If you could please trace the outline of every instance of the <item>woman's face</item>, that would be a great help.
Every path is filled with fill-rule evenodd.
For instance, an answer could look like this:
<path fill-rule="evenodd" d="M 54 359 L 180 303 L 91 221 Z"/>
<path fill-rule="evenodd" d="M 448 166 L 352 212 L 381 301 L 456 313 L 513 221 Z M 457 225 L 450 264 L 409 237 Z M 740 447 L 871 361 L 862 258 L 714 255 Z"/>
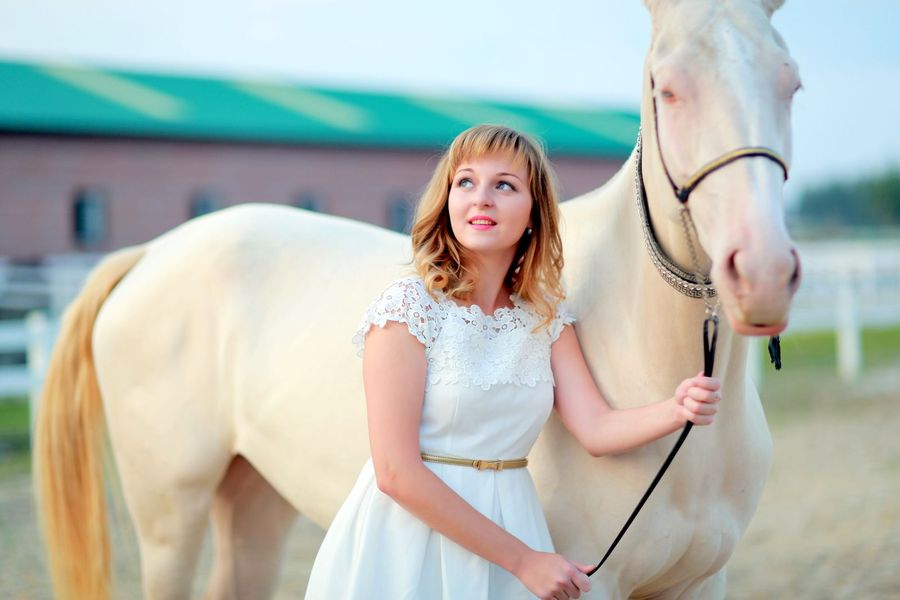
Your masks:
<path fill-rule="evenodd" d="M 449 193 L 448 208 L 452 230 L 457 240 L 467 249 L 477 254 L 483 259 L 512 261 L 518 243 L 527 227 L 532 226 L 530 219 L 533 201 L 529 189 L 527 168 L 523 161 L 514 159 L 511 155 L 501 153 L 487 155 L 462 162 L 454 173 Z"/>

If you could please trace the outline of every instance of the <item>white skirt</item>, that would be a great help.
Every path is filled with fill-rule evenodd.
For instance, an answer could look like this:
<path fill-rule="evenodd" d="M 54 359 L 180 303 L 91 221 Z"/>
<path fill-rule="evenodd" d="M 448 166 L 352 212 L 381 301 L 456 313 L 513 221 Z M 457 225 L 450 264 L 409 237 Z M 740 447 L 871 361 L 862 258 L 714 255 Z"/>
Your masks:
<path fill-rule="evenodd" d="M 333 521 L 318 552 L 307 587 L 306 600 L 508 600 L 533 599 L 533 595 L 509 572 L 458 545 L 427 525 L 377 488 L 373 465 L 370 459 L 363 468 L 350 494 Z M 434 463 L 424 463 L 452 489 L 479 511 L 535 550 L 553 552 L 553 546 L 533 482 L 526 468 L 497 471 Z"/>

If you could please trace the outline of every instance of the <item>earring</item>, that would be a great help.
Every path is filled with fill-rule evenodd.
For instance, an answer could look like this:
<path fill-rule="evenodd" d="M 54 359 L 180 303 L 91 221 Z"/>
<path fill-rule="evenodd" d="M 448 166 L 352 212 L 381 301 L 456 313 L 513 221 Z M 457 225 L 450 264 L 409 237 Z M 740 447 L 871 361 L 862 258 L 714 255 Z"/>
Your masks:
<path fill-rule="evenodd" d="M 532 235 L 533 231 L 531 227 L 527 227 L 525 234 L 529 236 Z"/>

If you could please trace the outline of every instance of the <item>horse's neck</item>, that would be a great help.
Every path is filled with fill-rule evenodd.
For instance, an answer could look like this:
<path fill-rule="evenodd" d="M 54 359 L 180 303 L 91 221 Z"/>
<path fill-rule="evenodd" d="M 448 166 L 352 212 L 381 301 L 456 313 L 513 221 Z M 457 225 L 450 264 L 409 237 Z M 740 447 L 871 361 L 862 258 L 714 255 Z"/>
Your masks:
<path fill-rule="evenodd" d="M 645 404 L 653 398 L 646 397 L 649 390 L 655 396 L 671 392 L 677 382 L 698 372 L 703 366 L 701 327 L 705 316 L 703 302 L 680 294 L 666 283 L 651 262 L 647 253 L 635 198 L 634 161 L 633 155 L 615 177 L 600 190 L 563 205 L 566 227 L 566 281 L 572 306 L 580 316 L 579 337 L 592 372 L 611 404 L 624 407 Z M 715 375 L 723 379 L 731 394 L 743 396 L 746 355 L 746 342 L 732 332 L 723 318 L 720 324 Z"/>

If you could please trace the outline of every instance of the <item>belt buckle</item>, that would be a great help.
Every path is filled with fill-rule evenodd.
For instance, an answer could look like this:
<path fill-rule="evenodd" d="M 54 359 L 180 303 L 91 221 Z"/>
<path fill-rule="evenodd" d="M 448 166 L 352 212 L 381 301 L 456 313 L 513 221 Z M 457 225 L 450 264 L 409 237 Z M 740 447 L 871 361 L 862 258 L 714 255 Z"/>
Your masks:
<path fill-rule="evenodd" d="M 477 459 L 473 461 L 473 465 L 476 469 L 481 470 L 490 469 L 499 471 L 503 471 L 503 460 L 487 460 Z"/>

